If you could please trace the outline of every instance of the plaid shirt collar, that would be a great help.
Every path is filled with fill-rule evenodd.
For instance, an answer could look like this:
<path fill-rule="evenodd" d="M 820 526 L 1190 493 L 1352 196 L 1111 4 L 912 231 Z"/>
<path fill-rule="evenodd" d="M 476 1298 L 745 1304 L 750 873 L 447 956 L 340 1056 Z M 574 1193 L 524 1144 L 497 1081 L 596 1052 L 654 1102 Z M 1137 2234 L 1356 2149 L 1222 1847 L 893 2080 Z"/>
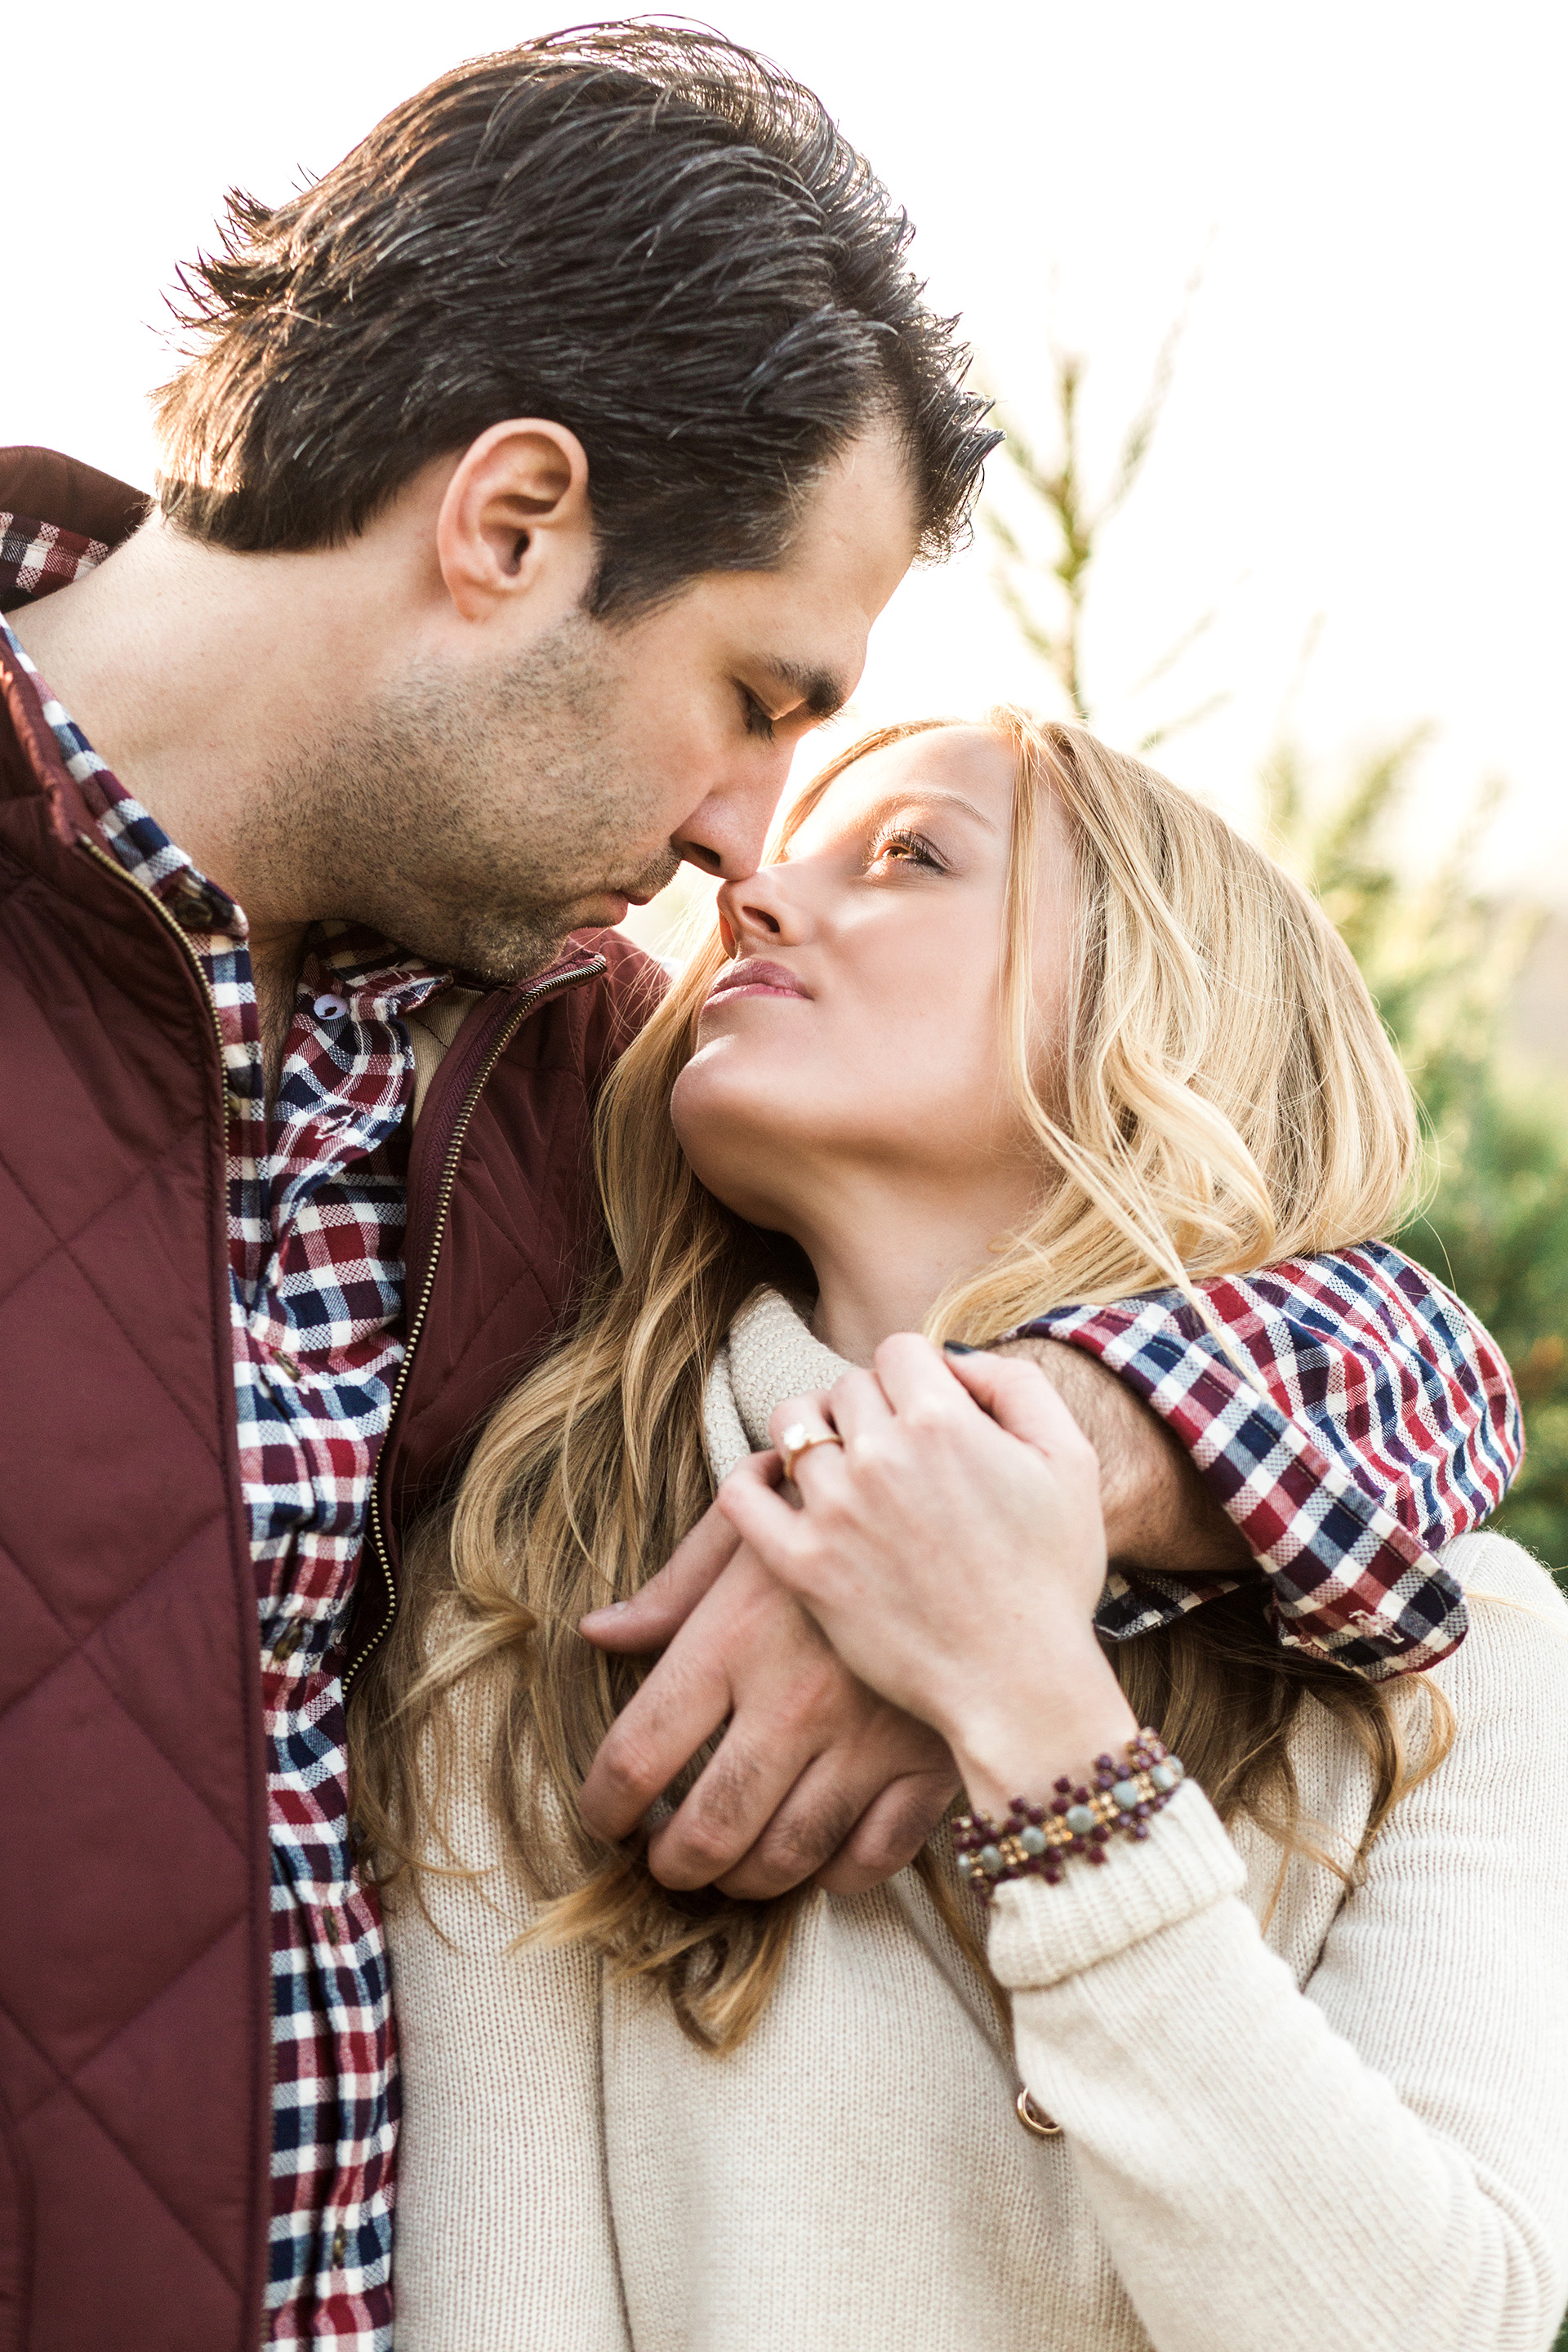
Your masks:
<path fill-rule="evenodd" d="M 0 610 L 37 599 L 86 575 L 105 560 L 110 551 L 105 543 L 58 525 L 0 509 Z"/>

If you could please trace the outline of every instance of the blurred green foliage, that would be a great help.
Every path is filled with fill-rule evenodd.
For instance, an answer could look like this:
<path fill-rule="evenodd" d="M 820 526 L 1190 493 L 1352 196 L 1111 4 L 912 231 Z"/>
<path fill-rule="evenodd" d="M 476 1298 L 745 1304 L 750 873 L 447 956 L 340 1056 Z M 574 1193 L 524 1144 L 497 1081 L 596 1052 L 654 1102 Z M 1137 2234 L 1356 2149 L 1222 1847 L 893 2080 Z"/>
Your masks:
<path fill-rule="evenodd" d="M 1402 1246 L 1458 1293 L 1484 1320 L 1511 1364 L 1526 1408 L 1527 1462 L 1495 1522 L 1558 1570 L 1568 1568 L 1568 1087 L 1510 1057 L 1503 1044 L 1506 1003 L 1541 918 L 1479 894 L 1468 878 L 1499 793 L 1490 787 L 1438 871 L 1424 884 L 1406 880 L 1386 845 L 1392 821 L 1417 783 L 1423 729 L 1364 761 L 1342 793 L 1325 803 L 1289 747 L 1276 752 L 1263 778 L 1277 849 L 1313 885 L 1361 965 L 1414 1081 L 1427 1136 L 1429 1176 L 1425 1194 L 1398 1238 Z"/>
<path fill-rule="evenodd" d="M 1289 740 L 1271 755 L 1261 779 L 1273 848 L 1317 891 L 1361 965 L 1416 1087 L 1427 1141 L 1428 1181 L 1398 1241 L 1479 1314 L 1510 1360 L 1526 1408 L 1527 1461 L 1495 1522 L 1560 1571 L 1568 1571 L 1568 1087 L 1551 1072 L 1511 1058 L 1504 1045 L 1506 1006 L 1541 916 L 1487 898 L 1470 878 L 1501 788 L 1488 786 L 1438 870 L 1424 880 L 1404 872 L 1394 845 L 1397 819 L 1419 789 L 1419 758 L 1430 730 L 1423 727 L 1361 761 L 1340 788 L 1325 792 Z M 1053 352 L 1047 432 L 1039 441 L 998 404 L 1008 441 L 981 516 L 996 554 L 996 589 L 1021 633 L 1054 677 L 1069 718 L 1093 723 L 1083 660 L 1083 622 L 1105 527 L 1122 509 L 1143 470 L 1170 384 L 1185 309 L 1161 349 L 1148 391 L 1099 493 L 1088 487 L 1081 454 L 1085 363 L 1078 354 Z M 1167 679 L 1215 617 L 1209 612 L 1185 631 L 1141 683 Z M 1146 732 L 1133 748 L 1143 753 L 1210 714 L 1223 695 Z"/>

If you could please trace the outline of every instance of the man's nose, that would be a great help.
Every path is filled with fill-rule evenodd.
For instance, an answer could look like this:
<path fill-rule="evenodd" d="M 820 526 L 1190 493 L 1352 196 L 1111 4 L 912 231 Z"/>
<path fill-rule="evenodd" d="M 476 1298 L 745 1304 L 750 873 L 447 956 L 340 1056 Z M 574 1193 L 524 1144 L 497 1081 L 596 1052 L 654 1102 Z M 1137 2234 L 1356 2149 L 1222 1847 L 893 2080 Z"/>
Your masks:
<path fill-rule="evenodd" d="M 791 752 L 785 745 L 756 777 L 710 794 L 671 838 L 678 855 L 707 873 L 733 882 L 753 874 L 760 866 L 767 835 L 788 778 Z"/>

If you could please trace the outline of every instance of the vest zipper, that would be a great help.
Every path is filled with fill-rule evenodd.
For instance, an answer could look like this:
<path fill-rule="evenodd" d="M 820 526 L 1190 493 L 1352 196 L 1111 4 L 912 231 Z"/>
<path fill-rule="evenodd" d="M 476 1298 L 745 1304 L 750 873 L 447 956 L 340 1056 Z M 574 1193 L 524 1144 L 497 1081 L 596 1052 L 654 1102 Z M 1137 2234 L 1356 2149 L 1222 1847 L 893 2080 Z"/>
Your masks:
<path fill-rule="evenodd" d="M 546 978 L 530 991 L 506 1021 L 467 1092 L 445 1154 L 437 1199 L 435 1227 L 419 1300 L 409 1326 L 404 1355 L 392 1399 L 383 1452 L 384 1455 L 433 1293 L 437 1265 L 466 1132 L 482 1090 L 523 1020 L 547 997 L 606 971 L 606 960 L 601 957 L 573 970 Z M 391 1631 L 399 1601 L 385 1545 L 379 1496 L 379 1461 L 370 1494 L 365 1540 L 383 1576 L 386 1599 L 385 1612 L 379 1629 L 343 1671 L 341 1685 L 345 1696 L 354 1676 Z"/>
<path fill-rule="evenodd" d="M 178 942 L 197 980 L 208 1006 L 217 1046 L 222 1104 L 226 1131 L 227 1109 L 226 1045 L 216 998 L 187 935 L 159 898 L 138 883 L 114 856 L 79 835 L 77 845 L 151 908 Z"/>
<path fill-rule="evenodd" d="M 437 1262 L 466 1131 L 484 1087 L 522 1021 L 546 998 L 607 970 L 602 956 L 574 969 L 547 978 L 530 990 L 507 1020 L 465 1097 L 444 1160 L 435 1229 L 420 1299 L 413 1319 L 389 1410 L 387 1438 L 402 1397 L 433 1290 Z M 226 1046 L 216 999 L 188 937 L 160 899 L 139 885 L 111 854 L 79 836 L 78 846 L 151 907 L 179 944 L 206 999 L 217 1046 L 224 1115 L 227 1119 Z M 390 1632 L 397 1609 L 397 1592 L 386 1551 L 380 1509 L 379 1467 L 370 1493 L 366 1539 L 381 1570 L 386 1591 L 386 1610 L 380 1628 L 346 1668 L 341 1682 L 345 1695 L 355 1674 Z"/>

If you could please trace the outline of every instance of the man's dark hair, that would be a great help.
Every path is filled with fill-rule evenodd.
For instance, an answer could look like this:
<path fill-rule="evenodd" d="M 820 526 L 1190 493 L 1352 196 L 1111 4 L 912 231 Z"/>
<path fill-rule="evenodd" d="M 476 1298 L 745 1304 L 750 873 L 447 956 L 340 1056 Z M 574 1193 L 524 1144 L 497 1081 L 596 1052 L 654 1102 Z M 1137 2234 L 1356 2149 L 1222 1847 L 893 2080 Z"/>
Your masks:
<path fill-rule="evenodd" d="M 392 112 L 327 175 L 277 210 L 231 192 L 222 250 L 181 274 L 192 352 L 158 405 L 168 469 L 158 492 L 164 515 L 192 535 L 237 551 L 310 549 L 351 538 L 425 465 L 509 416 L 546 416 L 574 431 L 586 449 L 598 562 L 589 605 L 601 615 L 645 609 L 703 572 L 768 569 L 786 554 L 803 494 L 844 446 L 880 416 L 891 420 L 907 451 L 922 553 L 945 554 L 965 525 L 993 433 L 982 401 L 961 389 L 968 356 L 907 267 L 910 224 L 813 94 L 764 60 L 711 33 L 647 21 L 565 31 L 458 68 Z"/>

